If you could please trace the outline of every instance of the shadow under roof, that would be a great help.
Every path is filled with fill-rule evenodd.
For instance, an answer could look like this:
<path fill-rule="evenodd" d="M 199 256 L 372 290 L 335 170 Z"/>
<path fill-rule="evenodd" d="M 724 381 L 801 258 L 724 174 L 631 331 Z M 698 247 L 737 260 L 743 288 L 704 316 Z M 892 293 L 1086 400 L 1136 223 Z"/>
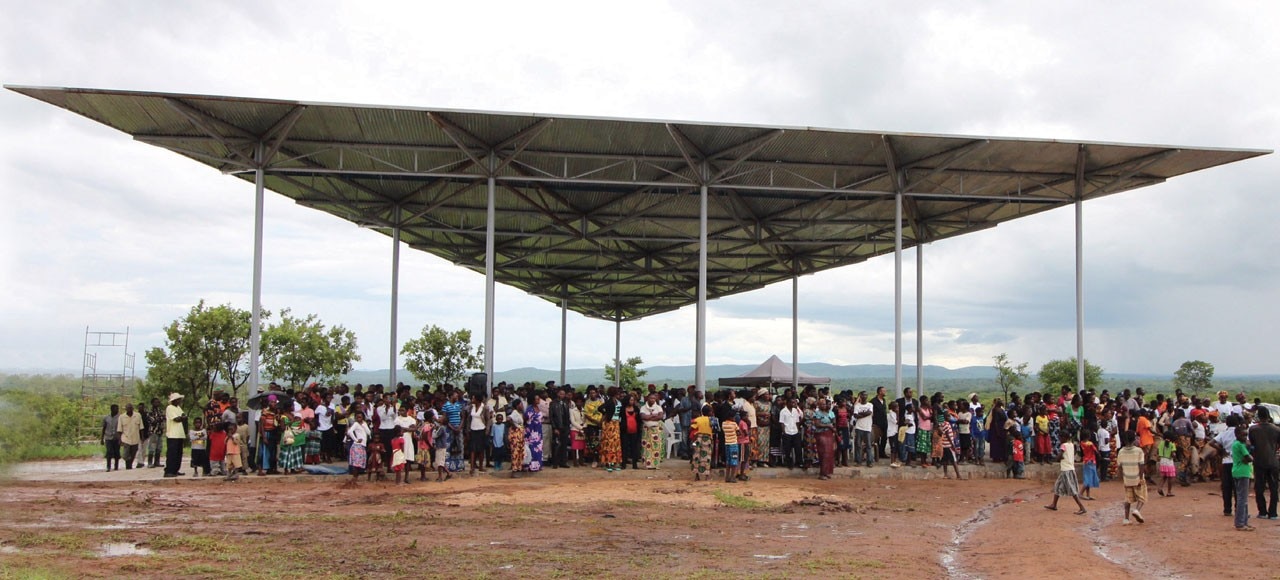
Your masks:
<path fill-rule="evenodd" d="M 89 89 L 7 86 L 11 90 L 79 114 L 252 183 L 260 154 L 267 188 L 304 205 L 389 234 L 397 225 L 406 244 L 481 273 L 485 272 L 487 184 L 492 175 L 496 189 L 495 280 L 538 295 L 592 318 L 629 320 L 697 303 L 700 187 L 708 189 L 708 299 L 741 293 L 796 276 L 857 263 L 894 250 L 895 196 L 904 194 L 904 247 L 957 236 L 1058 207 L 1163 182 L 1168 178 L 1269 153 L 1259 150 L 876 132 L 319 103 L 267 99 Z"/>

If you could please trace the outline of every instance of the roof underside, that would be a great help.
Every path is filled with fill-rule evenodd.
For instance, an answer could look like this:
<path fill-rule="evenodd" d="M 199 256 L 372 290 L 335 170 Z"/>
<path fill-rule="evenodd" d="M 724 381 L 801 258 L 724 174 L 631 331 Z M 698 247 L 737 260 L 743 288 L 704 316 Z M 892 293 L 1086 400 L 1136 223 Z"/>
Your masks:
<path fill-rule="evenodd" d="M 1175 176 L 1268 153 L 1259 151 L 729 125 L 313 103 L 261 99 L 62 88 L 8 87 L 251 182 L 258 165 L 264 166 L 266 187 L 304 205 L 389 234 L 398 225 L 403 242 L 477 272 L 485 272 L 488 178 L 495 181 L 495 280 L 551 300 L 590 317 L 627 320 L 676 309 L 697 301 L 701 186 L 708 188 L 708 298 L 727 296 L 800 275 L 857 263 L 894 250 L 895 194 L 903 193 L 904 247 L 960 235 L 1061 206 L 1158 183 Z"/>

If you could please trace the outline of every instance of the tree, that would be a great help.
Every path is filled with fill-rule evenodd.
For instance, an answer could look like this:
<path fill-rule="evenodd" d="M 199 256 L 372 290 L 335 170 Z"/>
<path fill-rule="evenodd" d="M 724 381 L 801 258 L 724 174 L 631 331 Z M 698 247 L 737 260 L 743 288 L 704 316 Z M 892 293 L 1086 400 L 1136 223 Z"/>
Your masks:
<path fill-rule="evenodd" d="M 1027 369 L 1028 363 L 1024 362 L 1017 365 L 1012 365 L 1006 352 L 992 358 L 997 363 L 993 366 L 998 371 L 997 380 L 1004 394 L 1004 400 L 1008 402 L 1010 393 L 1021 387 L 1028 376 Z"/>
<path fill-rule="evenodd" d="M 429 325 L 424 327 L 420 336 L 405 342 L 400 353 L 405 357 L 404 366 L 417 378 L 430 384 L 461 382 L 467 370 L 481 368 L 483 364 L 483 345 L 478 345 L 473 349 L 471 345 L 471 330 L 461 329 L 451 332 L 434 325 Z"/>
<path fill-rule="evenodd" d="M 1197 397 L 1203 392 L 1212 389 L 1212 378 L 1215 370 L 1213 364 L 1202 361 L 1194 360 L 1184 362 L 1176 372 L 1173 381 L 1176 387 Z"/>
<path fill-rule="evenodd" d="M 238 311 L 228 305 L 207 308 L 203 300 L 192 307 L 186 316 L 170 323 L 165 329 L 165 346 L 150 349 L 145 353 L 148 369 L 148 382 L 167 387 L 182 394 L 193 404 L 210 397 L 224 361 L 232 357 L 233 346 L 240 337 L 247 343 L 247 327 L 242 338 L 237 335 L 241 330 L 232 322 L 239 316 Z"/>
<path fill-rule="evenodd" d="M 647 370 L 639 369 L 638 365 L 643 364 L 642 358 L 638 356 L 631 357 L 622 362 L 621 367 L 622 382 L 617 381 L 615 377 L 615 368 L 617 364 L 617 359 L 613 359 L 612 363 L 606 366 L 604 370 L 606 382 L 610 382 L 627 390 L 634 388 L 638 388 L 642 386 L 641 378 L 647 374 Z"/>
<path fill-rule="evenodd" d="M 1069 387 L 1076 390 L 1078 383 L 1078 365 L 1075 356 L 1065 360 L 1052 360 L 1044 364 L 1038 374 L 1038 379 L 1043 389 Z M 1102 381 L 1103 369 L 1085 360 L 1085 388 L 1090 389 L 1095 389 L 1101 385 Z"/>
<path fill-rule="evenodd" d="M 323 380 L 334 379 L 350 371 L 354 362 L 359 360 L 355 333 L 339 325 L 328 329 L 314 313 L 302 318 L 294 317 L 289 308 L 281 310 L 279 320 L 262 331 L 261 342 L 262 366 L 269 376 L 295 387 L 304 386 L 314 377 Z"/>

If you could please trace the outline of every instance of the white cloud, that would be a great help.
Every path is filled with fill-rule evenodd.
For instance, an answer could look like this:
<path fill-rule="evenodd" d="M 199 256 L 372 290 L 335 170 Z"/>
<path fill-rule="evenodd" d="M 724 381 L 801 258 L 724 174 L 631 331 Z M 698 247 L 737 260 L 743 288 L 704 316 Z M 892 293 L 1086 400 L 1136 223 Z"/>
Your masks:
<path fill-rule="evenodd" d="M 306 9 L 274 4 L 40 3 L 11 7 L 0 27 L 0 70 L 6 82 L 575 114 L 1267 148 L 1280 139 L 1280 82 L 1265 73 L 1280 66 L 1280 51 L 1269 28 L 1280 9 L 1271 3 L 1208 3 L 1171 10 L 1162 3 L 1044 5 L 994 1 L 905 7 L 828 2 L 797 8 L 762 2 L 702 2 L 693 4 L 501 3 L 494 5 L 308 3 Z M 0 96 L 0 217 L 1 367 L 76 367 L 86 324 L 102 330 L 133 326 L 139 351 L 160 341 L 160 328 L 200 299 L 249 307 L 252 186 L 49 106 L 9 93 Z M 1276 372 L 1265 333 L 1280 324 L 1280 308 L 1274 304 L 1280 236 L 1270 222 L 1280 209 L 1271 191 L 1280 163 L 1272 156 L 1085 204 L 1087 355 L 1111 371 L 1168 371 L 1187 358 L 1211 360 L 1222 373 Z M 925 358 L 932 365 L 986 364 L 998 351 L 1037 364 L 1074 353 L 1073 216 L 1063 209 L 925 247 Z M 365 368 L 386 366 L 390 251 L 388 237 L 268 195 L 263 306 L 313 313 L 358 332 Z M 801 279 L 801 359 L 839 363 L 892 361 L 892 260 L 881 259 Z M 403 251 L 399 335 L 406 338 L 426 324 L 471 328 L 482 341 L 484 277 L 419 252 Z M 772 353 L 790 359 L 790 283 L 713 302 L 709 314 L 709 362 L 757 362 Z M 560 313 L 556 305 L 500 286 L 495 356 L 498 368 L 559 365 Z M 655 365 L 693 362 L 693 310 L 689 309 L 624 324 L 623 351 Z M 599 366 L 613 356 L 613 324 L 569 314 L 569 366 Z M 906 362 L 914 362 L 914 252 L 907 252 L 904 306 Z"/>

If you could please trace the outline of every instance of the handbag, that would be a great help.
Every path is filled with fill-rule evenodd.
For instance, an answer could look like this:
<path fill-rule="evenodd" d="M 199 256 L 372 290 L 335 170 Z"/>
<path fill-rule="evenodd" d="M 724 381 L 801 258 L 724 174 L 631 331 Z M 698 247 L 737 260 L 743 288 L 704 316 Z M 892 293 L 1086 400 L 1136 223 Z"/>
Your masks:
<path fill-rule="evenodd" d="M 295 430 L 291 427 L 284 429 L 282 440 L 282 444 L 285 446 L 293 446 L 295 442 L 296 436 Z"/>

